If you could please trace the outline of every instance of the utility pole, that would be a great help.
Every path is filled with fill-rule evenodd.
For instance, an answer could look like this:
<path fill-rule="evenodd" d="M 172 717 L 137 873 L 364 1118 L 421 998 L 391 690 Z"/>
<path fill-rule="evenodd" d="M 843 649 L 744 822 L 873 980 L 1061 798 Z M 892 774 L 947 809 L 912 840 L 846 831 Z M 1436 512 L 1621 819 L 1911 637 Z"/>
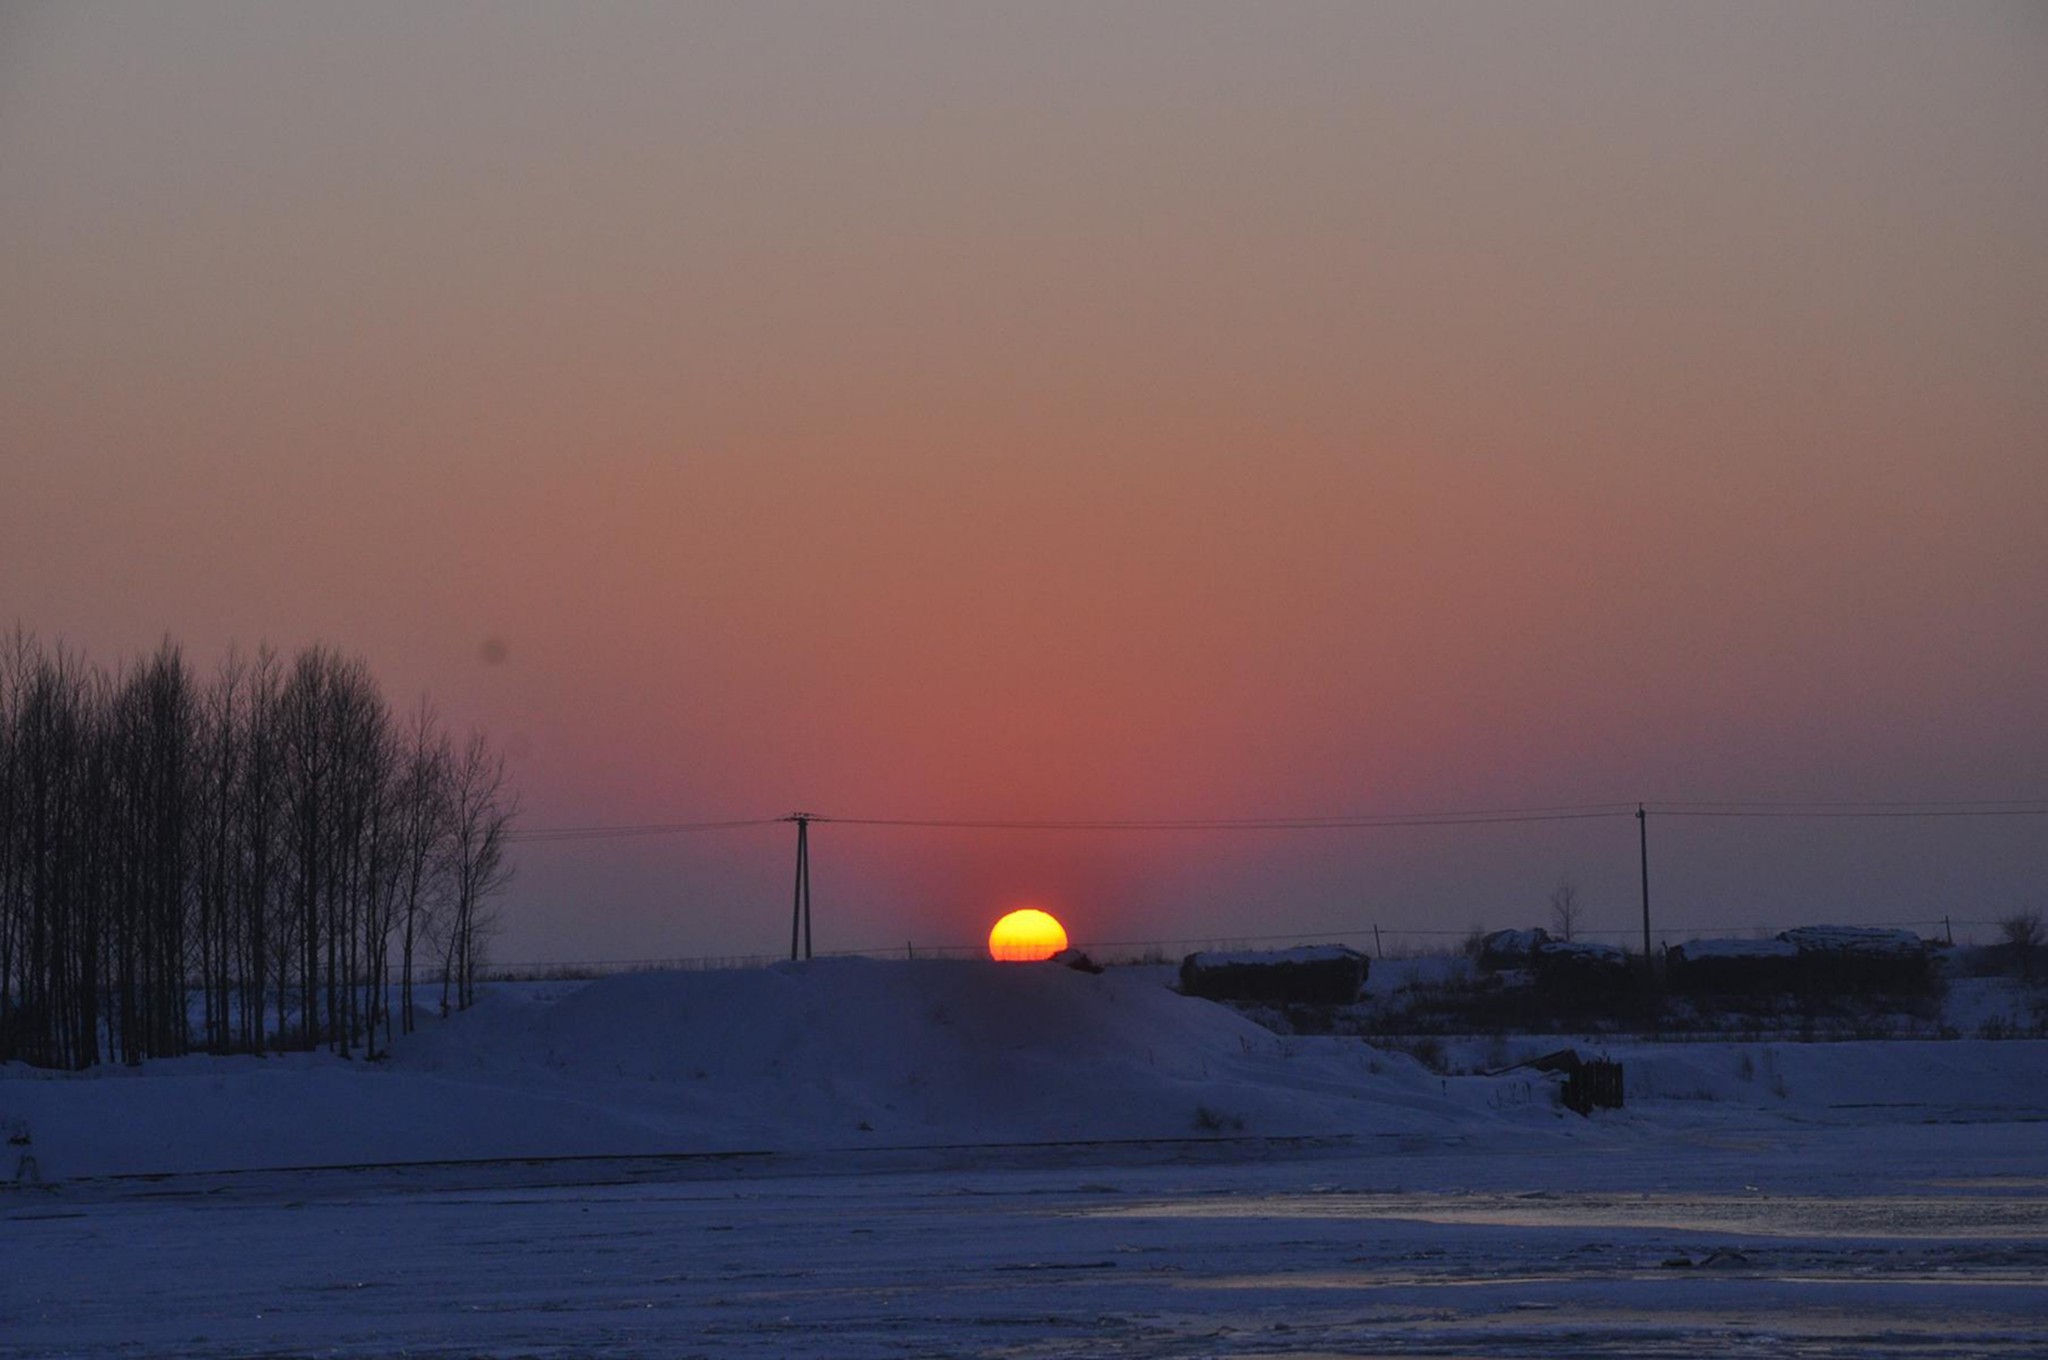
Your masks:
<path fill-rule="evenodd" d="M 810 878 L 808 848 L 808 825 L 813 819 L 813 814 L 797 812 L 784 819 L 796 823 L 797 830 L 795 883 L 793 901 L 791 961 L 798 960 L 800 939 L 803 959 L 812 957 Z"/>
<path fill-rule="evenodd" d="M 1648 865 L 1647 856 L 1647 818 L 1645 805 L 1639 803 L 1636 817 L 1639 823 L 1639 836 L 1643 930 L 1643 949 L 1646 975 L 1654 982 L 1655 972 L 1651 949 L 1650 906 Z"/>

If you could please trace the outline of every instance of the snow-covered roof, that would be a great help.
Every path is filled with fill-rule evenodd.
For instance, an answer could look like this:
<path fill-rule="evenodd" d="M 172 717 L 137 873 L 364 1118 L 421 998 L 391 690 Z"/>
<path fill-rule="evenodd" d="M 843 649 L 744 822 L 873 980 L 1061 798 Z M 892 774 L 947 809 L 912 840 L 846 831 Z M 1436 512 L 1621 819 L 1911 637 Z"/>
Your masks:
<path fill-rule="evenodd" d="M 1627 958 L 1626 951 L 1619 946 L 1589 942 L 1546 939 L 1537 946 L 1536 952 L 1546 959 L 1555 960 L 1563 958 L 1592 963 L 1624 963 Z"/>
<path fill-rule="evenodd" d="M 1509 929 L 1492 932 L 1482 938 L 1482 947 L 1486 952 L 1504 955 L 1525 955 L 1532 954 L 1551 938 L 1540 928 L 1526 930 Z"/>
<path fill-rule="evenodd" d="M 1779 938 L 1804 952 L 1885 956 L 1917 955 L 1924 951 L 1925 942 L 1912 931 L 1868 927 L 1823 925 L 1795 928 L 1781 933 Z"/>
<path fill-rule="evenodd" d="M 1799 948 L 1783 939 L 1713 938 L 1687 941 L 1677 947 L 1688 961 L 1711 959 L 1787 959 L 1796 957 Z"/>

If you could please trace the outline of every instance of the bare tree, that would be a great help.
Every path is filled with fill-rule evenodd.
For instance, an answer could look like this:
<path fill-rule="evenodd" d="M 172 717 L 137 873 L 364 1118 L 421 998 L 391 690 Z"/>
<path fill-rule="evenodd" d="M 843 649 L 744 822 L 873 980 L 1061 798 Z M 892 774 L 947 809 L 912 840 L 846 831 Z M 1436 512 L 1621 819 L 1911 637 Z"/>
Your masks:
<path fill-rule="evenodd" d="M 240 734 L 242 754 L 235 815 L 235 898 L 241 990 L 238 1043 L 245 1049 L 261 1053 L 267 1045 L 266 982 L 276 961 L 277 1029 L 285 1028 L 289 965 L 292 955 L 289 939 L 279 945 L 279 926 L 286 916 L 281 809 L 282 760 L 279 720 L 283 674 L 278 655 L 267 646 L 259 649 L 249 673 Z"/>
<path fill-rule="evenodd" d="M 46 649 L 19 629 L 0 641 L 0 1059 L 71 1068 L 185 1053 L 196 1032 L 211 1051 L 262 1050 L 276 1042 L 377 1056 L 394 1035 L 391 968 L 397 951 L 409 1023 L 415 945 L 431 938 L 461 1007 L 470 1005 L 491 922 L 490 899 L 511 877 L 505 842 L 514 802 L 501 761 L 479 735 L 456 757 L 428 709 L 399 731 L 365 663 L 322 647 L 307 648 L 286 666 L 266 647 L 249 662 L 231 654 L 209 684 L 197 681 L 173 641 L 109 673 L 57 645 Z"/>
<path fill-rule="evenodd" d="M 234 818 L 241 782 L 242 736 L 247 667 L 239 652 L 231 651 L 219 667 L 212 685 L 201 698 L 193 750 L 193 813 L 190 832 L 193 887 L 190 928 L 192 965 L 202 993 L 204 1046 L 213 1053 L 229 1052 L 232 1042 L 235 949 Z"/>
<path fill-rule="evenodd" d="M 2039 910 L 2015 913 L 2001 920 L 1999 926 L 2001 937 L 2013 957 L 2022 978 L 2030 980 L 2033 957 L 2043 938 L 2043 917 Z"/>
<path fill-rule="evenodd" d="M 489 910 L 489 898 L 511 881 L 512 867 L 505 858 L 506 835 L 516 808 L 501 757 L 492 753 L 481 734 L 473 734 L 453 763 L 448 786 L 448 853 L 451 916 L 444 953 L 442 1007 L 447 1010 L 449 985 L 454 984 L 457 1008 L 465 1009 L 474 1003 L 476 975 L 496 921 Z"/>
<path fill-rule="evenodd" d="M 1567 941 L 1572 940 L 1581 922 L 1583 909 L 1573 877 L 1568 871 L 1561 874 L 1548 899 L 1551 923 L 1558 937 Z"/>
<path fill-rule="evenodd" d="M 414 1024 L 415 962 L 420 944 L 433 935 L 432 923 L 439 915 L 448 879 L 449 789 L 453 755 L 446 735 L 439 729 L 432 705 L 423 698 L 403 734 L 396 797 L 396 910 L 400 957 L 398 1013 L 401 1030 L 411 1034 Z"/>
<path fill-rule="evenodd" d="M 311 1049 L 320 1043 L 319 1004 L 325 918 L 331 916 L 333 842 L 332 809 L 338 777 L 335 746 L 329 721 L 335 706 L 328 700 L 340 659 L 322 647 L 299 652 L 279 697 L 279 731 L 282 758 L 281 805 L 290 899 L 274 933 L 281 946 L 288 936 L 293 947 L 288 967 L 294 972 L 299 1023 L 296 1046 Z M 289 996 L 280 994 L 280 1025 Z"/>

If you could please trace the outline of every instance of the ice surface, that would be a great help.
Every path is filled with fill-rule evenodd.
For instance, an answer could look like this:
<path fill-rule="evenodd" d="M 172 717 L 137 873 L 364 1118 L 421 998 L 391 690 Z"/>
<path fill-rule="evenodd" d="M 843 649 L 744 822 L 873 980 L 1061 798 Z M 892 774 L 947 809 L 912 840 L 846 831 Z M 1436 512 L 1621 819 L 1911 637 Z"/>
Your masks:
<path fill-rule="evenodd" d="M 1475 1153 L 1441 1139 L 1299 1157 L 1199 1160 L 1129 1148 L 1061 1149 L 1053 1162 L 986 1153 L 971 1165 L 893 1170 L 853 1156 L 817 1168 L 707 1169 L 635 1177 L 629 1167 L 536 1165 L 520 1181 L 483 1183 L 448 1168 L 395 1175 L 300 1173 L 0 1195 L 0 1357 L 454 1356 L 1095 1357 L 1314 1355 L 1891 1357 L 1895 1360 L 2041 1355 L 2048 1335 L 2048 1215 L 2037 1130 L 2015 1125 L 1872 1125 L 1643 1136 L 1623 1122 L 1593 1143 L 1516 1157 Z"/>

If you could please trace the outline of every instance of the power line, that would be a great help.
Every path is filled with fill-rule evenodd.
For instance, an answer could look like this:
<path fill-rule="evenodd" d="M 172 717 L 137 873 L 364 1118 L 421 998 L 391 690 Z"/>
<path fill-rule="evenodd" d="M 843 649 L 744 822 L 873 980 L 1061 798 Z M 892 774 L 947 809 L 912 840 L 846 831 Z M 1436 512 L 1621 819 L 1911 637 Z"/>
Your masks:
<path fill-rule="evenodd" d="M 1902 805 L 1886 806 L 1862 806 L 1759 807 L 1749 809 L 1653 804 L 1648 809 L 1659 816 L 1687 818 L 1798 819 L 1933 819 L 2048 816 L 2048 806 L 1975 806 L 1915 807 Z"/>
<path fill-rule="evenodd" d="M 514 830 L 505 836 L 508 841 L 533 842 L 550 842 L 645 837 L 745 829 L 778 825 L 790 820 L 784 817 L 715 821 L 555 827 Z"/>
<path fill-rule="evenodd" d="M 835 817 L 819 816 L 815 821 L 840 825 L 905 829 L 1060 831 L 1145 831 L 1149 832 L 1334 830 L 1456 826 L 1611 818 L 1630 814 L 1618 805 L 1600 810 L 1456 813 L 1355 816 L 1249 818 L 1238 819 L 998 820 Z"/>
<path fill-rule="evenodd" d="M 2038 806 L 2045 800 L 2037 798 L 2004 798 L 1996 799 L 1826 800 L 1683 800 L 1650 804 L 1654 808 L 1673 810 L 1688 808 L 1773 809 L 1894 809 Z"/>
<path fill-rule="evenodd" d="M 918 830 L 1084 832 L 1260 832 L 1420 828 L 1518 824 L 1633 817 L 1639 807 L 1656 816 L 1689 818 L 1804 819 L 1890 819 L 2024 817 L 2048 816 L 2048 799 L 1869 802 L 1768 802 L 1762 801 L 1613 803 L 1401 813 L 1263 816 L 1236 818 L 1069 818 L 1035 819 L 834 816 L 802 813 L 805 821 L 843 826 Z M 704 821 L 532 828 L 509 833 L 508 840 L 533 843 L 639 838 L 761 828 L 798 820 L 792 816 Z"/>

